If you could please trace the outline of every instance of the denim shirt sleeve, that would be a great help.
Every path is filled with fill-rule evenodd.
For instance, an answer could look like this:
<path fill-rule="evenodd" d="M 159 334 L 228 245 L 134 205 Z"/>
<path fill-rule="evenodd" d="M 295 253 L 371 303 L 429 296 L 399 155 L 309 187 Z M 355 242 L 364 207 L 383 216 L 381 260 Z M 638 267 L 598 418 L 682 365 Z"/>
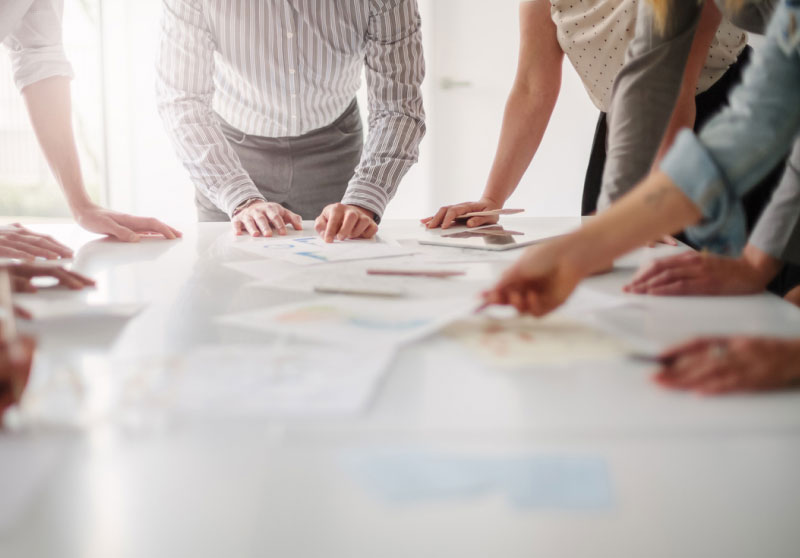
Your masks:
<path fill-rule="evenodd" d="M 691 131 L 683 131 L 659 166 L 702 211 L 704 217 L 701 223 L 687 231 L 690 239 L 718 253 L 737 255 L 746 242 L 745 218 L 740 199 L 757 181 L 786 155 L 800 129 L 800 28 L 800 0 L 786 0 L 778 9 L 770 25 L 765 46 L 757 51 L 752 63 L 745 71 L 742 84 L 732 93 L 729 106 L 705 126 L 697 138 Z"/>

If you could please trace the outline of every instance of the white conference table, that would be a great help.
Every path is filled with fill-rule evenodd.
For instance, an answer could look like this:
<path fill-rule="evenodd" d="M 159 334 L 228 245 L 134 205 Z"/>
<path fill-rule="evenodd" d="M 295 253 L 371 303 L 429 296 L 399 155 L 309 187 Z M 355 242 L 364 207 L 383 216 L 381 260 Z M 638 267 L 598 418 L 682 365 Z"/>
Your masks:
<path fill-rule="evenodd" d="M 109 356 L 186 352 L 210 343 L 272 343 L 269 334 L 223 327 L 213 319 L 226 313 L 302 299 L 304 295 L 251 287 L 251 279 L 221 264 L 249 258 L 236 245 L 228 224 L 191 224 L 180 241 L 123 245 L 96 239 L 71 226 L 39 227 L 78 248 L 74 266 L 99 280 L 94 291 L 45 293 L 52 298 L 147 304 L 132 320 L 90 320 L 70 328 L 69 321 L 26 326 L 39 336 L 39 376 L 52 367 L 76 366 L 83 414 L 60 421 L 23 423 L 0 439 L 29 449 L 53 443 L 61 448 L 57 467 L 7 532 L 0 532 L 0 556 L 78 558 L 264 556 L 379 557 L 442 556 L 777 557 L 800 555 L 800 391 L 708 398 L 666 391 L 653 384 L 651 367 L 628 360 L 508 372 L 488 369 L 480 361 L 457 354 L 437 335 L 401 349 L 368 408 L 356 418 L 278 419 L 110 420 L 104 410 L 104 393 L 115 372 L 99 364 Z M 610 500 L 594 505 L 570 505 L 557 495 L 549 504 L 518 505 L 509 493 L 468 483 L 416 498 L 394 499 L 372 486 L 351 464 L 353 456 L 379 456 L 400 469 L 409 463 L 435 476 L 437 462 L 445 477 L 477 463 L 507 463 L 514 460 L 603 463 L 599 474 L 610 488 Z M 733 298 L 642 298 L 637 304 L 604 313 L 609 326 L 664 345 L 702 332 L 800 335 L 800 311 L 772 295 Z M 676 251 L 663 246 L 642 250 L 618 262 L 614 272 L 588 280 L 587 286 L 616 294 L 640 261 Z M 388 222 L 382 228 L 382 235 L 403 239 L 416 234 L 413 222 Z M 453 357 L 443 366 L 443 353 Z"/>

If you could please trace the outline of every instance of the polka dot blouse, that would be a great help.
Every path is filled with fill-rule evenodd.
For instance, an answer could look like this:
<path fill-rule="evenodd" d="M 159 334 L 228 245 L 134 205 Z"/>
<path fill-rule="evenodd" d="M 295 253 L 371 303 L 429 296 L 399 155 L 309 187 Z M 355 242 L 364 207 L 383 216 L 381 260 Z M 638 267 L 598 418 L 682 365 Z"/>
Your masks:
<path fill-rule="evenodd" d="M 550 0 L 552 18 L 557 28 L 557 36 L 560 46 L 575 68 L 594 104 L 602 111 L 606 111 L 610 103 L 612 85 L 617 74 L 623 66 L 627 45 L 634 38 L 638 0 Z M 747 44 L 747 35 L 728 21 L 723 21 L 714 39 L 698 83 L 698 93 L 705 91 L 724 75 L 730 65 L 734 63 Z"/>

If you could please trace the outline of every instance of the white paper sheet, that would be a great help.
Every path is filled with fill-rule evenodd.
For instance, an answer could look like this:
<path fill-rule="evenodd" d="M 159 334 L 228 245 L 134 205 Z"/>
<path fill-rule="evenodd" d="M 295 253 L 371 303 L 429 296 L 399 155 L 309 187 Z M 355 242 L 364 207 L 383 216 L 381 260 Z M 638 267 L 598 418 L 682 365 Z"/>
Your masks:
<path fill-rule="evenodd" d="M 499 319 L 486 316 L 473 317 L 453 323 L 442 332 L 461 346 L 464 352 L 474 355 L 493 368 L 527 368 L 538 365 L 572 365 L 578 363 L 622 358 L 631 351 L 630 347 L 620 339 L 573 319 L 557 315 L 553 315 L 540 319 L 529 316 L 516 316 Z"/>
<path fill-rule="evenodd" d="M 378 237 L 367 240 L 350 240 L 327 243 L 317 236 L 308 236 L 298 237 L 285 237 L 253 239 L 249 242 L 242 242 L 234 244 L 234 246 L 249 253 L 262 257 L 284 261 L 304 266 L 327 263 L 369 259 L 388 258 L 414 254 L 413 248 L 404 247 L 395 242 L 384 240 Z"/>
<path fill-rule="evenodd" d="M 579 285 L 563 305 L 556 310 L 557 314 L 570 317 L 581 318 L 600 311 L 636 304 L 638 302 L 636 295 L 632 295 L 620 292 L 618 293 L 608 293 L 593 287 L 584 283 Z"/>
<path fill-rule="evenodd" d="M 224 265 L 257 280 L 249 286 L 312 293 L 316 287 L 363 289 L 382 289 L 388 291 L 398 291 L 411 298 L 449 298 L 455 296 L 473 297 L 492 284 L 497 274 L 490 264 L 476 263 L 445 267 L 449 269 L 463 271 L 466 275 L 441 279 L 424 277 L 383 276 L 367 274 L 369 268 L 444 269 L 443 265 L 420 264 L 409 262 L 405 257 L 381 262 L 353 262 L 320 266 L 299 266 L 268 260 L 257 260 L 229 263 Z"/>
<path fill-rule="evenodd" d="M 58 300 L 51 297 L 38 297 L 29 296 L 24 298 L 18 297 L 15 301 L 18 305 L 31 313 L 35 321 L 43 321 L 76 318 L 109 317 L 130 318 L 139 313 L 143 308 L 143 304 L 90 303 L 81 300 L 71 299 Z"/>
<path fill-rule="evenodd" d="M 117 365 L 120 369 L 131 371 L 121 393 L 120 407 L 129 411 L 157 410 L 184 415 L 246 417 L 305 417 L 351 415 L 358 413 L 369 403 L 394 354 L 392 350 L 355 350 L 290 343 L 277 343 L 271 346 L 233 345 L 214 345 L 198 347 L 187 354 L 155 361 Z"/>
<path fill-rule="evenodd" d="M 219 319 L 220 323 L 270 332 L 339 346 L 372 347 L 395 347 L 421 338 L 436 331 L 453 320 L 468 313 L 478 304 L 470 297 L 420 300 L 391 300 L 346 296 L 327 296 L 304 302 L 225 316 Z"/>
<path fill-rule="evenodd" d="M 341 466 L 360 485 L 375 497 L 395 505 L 427 504 L 455 500 L 476 499 L 503 494 L 511 505 L 525 509 L 591 510 L 610 509 L 614 504 L 614 492 L 608 465 L 603 459 L 595 456 L 576 456 L 552 454 L 514 455 L 495 456 L 433 453 L 413 450 L 371 450 L 345 453 L 341 459 Z"/>

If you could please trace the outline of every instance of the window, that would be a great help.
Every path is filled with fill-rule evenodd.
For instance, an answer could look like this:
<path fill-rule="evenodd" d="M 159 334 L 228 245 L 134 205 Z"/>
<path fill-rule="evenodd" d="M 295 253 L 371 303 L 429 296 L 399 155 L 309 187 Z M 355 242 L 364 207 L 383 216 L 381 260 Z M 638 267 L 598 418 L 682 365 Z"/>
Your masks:
<path fill-rule="evenodd" d="M 0 190 L 0 215 L 6 221 L 21 217 L 61 218 L 69 217 L 69 210 L 40 150 L 28 118 L 23 99 L 13 82 L 10 62 L 5 47 L 0 54 Z M 65 48 L 76 75 L 72 83 L 73 113 L 73 125 L 87 190 L 93 199 L 103 203 L 105 196 L 103 182 L 105 160 L 104 153 L 105 139 L 103 105 L 103 85 L 100 48 L 102 40 L 99 30 L 100 0 L 82 0 L 78 2 L 66 2 L 64 14 L 64 36 Z"/>

